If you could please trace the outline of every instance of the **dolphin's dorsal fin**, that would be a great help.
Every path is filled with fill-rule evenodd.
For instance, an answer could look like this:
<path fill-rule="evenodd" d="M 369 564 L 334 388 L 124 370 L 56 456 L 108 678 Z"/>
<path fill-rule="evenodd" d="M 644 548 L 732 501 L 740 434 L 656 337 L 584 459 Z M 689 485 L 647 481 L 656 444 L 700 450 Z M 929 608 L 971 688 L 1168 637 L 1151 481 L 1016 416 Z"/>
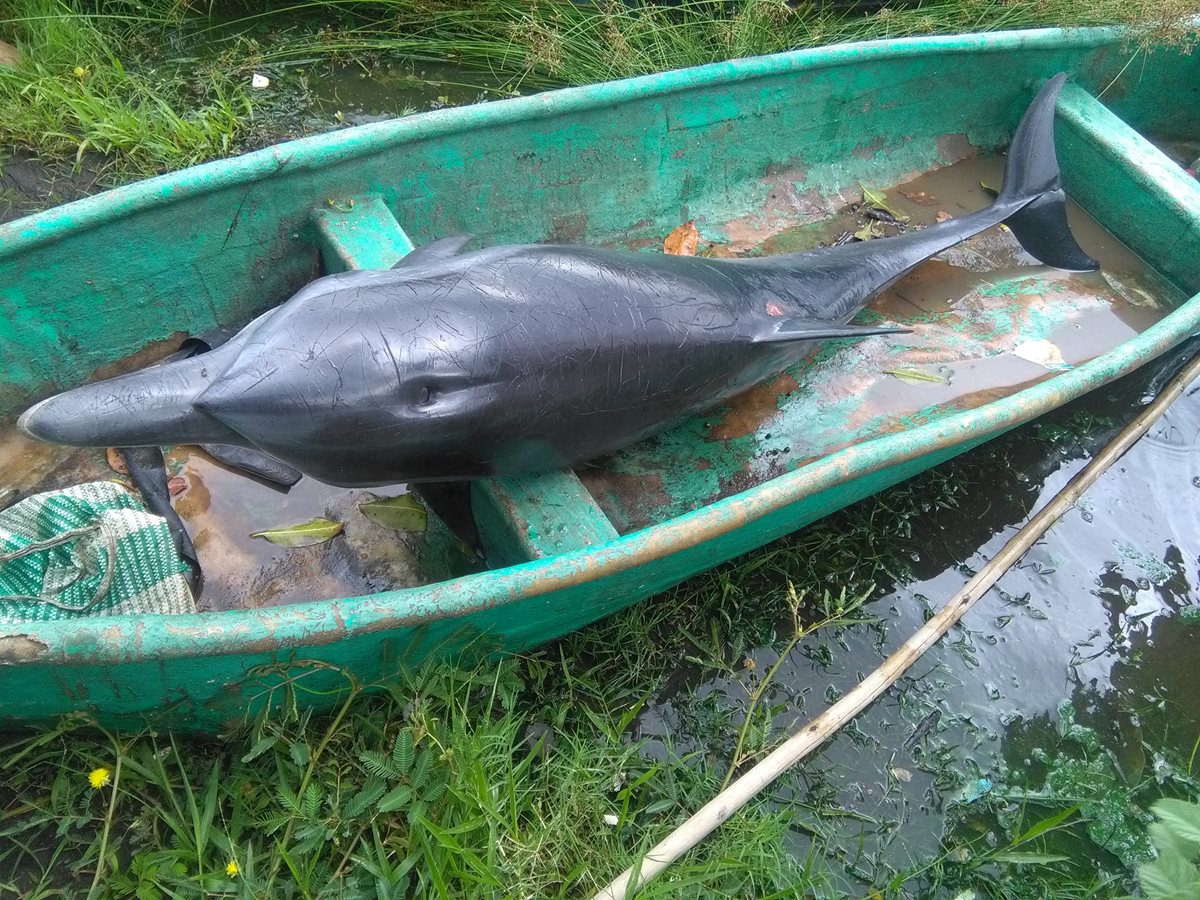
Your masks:
<path fill-rule="evenodd" d="M 754 343 L 801 341 L 812 341 L 839 338 L 859 338 L 884 334 L 909 333 L 912 329 L 890 326 L 860 326 L 830 322 L 817 319 L 798 317 L 770 318 L 764 325 L 762 332 L 754 337 Z"/>
<path fill-rule="evenodd" d="M 474 238 L 473 234 L 465 233 L 445 237 L 416 248 L 398 261 L 392 268 L 395 269 L 445 260 L 456 256 L 466 244 Z"/>

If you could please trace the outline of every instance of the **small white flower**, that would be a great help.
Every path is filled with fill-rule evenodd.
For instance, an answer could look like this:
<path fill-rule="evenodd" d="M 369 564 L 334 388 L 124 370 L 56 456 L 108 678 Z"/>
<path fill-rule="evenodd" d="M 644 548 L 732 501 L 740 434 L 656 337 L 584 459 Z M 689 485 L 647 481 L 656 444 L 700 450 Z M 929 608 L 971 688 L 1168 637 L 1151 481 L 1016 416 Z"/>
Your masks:
<path fill-rule="evenodd" d="M 610 813 L 604 815 L 603 820 L 606 825 L 611 826 L 615 826 L 618 824 L 619 820 L 618 816 L 614 814 Z"/>

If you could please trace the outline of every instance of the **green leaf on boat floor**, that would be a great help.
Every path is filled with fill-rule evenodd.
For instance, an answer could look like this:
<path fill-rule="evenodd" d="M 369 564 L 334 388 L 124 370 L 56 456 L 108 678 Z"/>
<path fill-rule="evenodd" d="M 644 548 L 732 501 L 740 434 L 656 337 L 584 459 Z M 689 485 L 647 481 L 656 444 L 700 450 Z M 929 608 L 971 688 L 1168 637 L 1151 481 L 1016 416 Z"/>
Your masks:
<path fill-rule="evenodd" d="M 864 202 L 868 206 L 885 211 L 901 222 L 908 222 L 910 217 L 906 215 L 895 207 L 890 205 L 885 194 L 879 191 L 869 188 L 860 182 L 863 194 Z"/>
<path fill-rule="evenodd" d="M 893 376 L 906 383 L 915 384 L 930 383 L 946 385 L 951 384 L 951 374 L 947 368 L 943 367 L 932 373 L 912 368 L 898 368 L 884 371 L 883 374 Z"/>
<path fill-rule="evenodd" d="M 854 233 L 854 237 L 860 241 L 864 241 L 883 236 L 882 233 L 877 230 L 874 222 L 869 222 Z"/>
<path fill-rule="evenodd" d="M 359 509 L 367 518 L 379 525 L 393 530 L 418 533 L 426 530 L 428 522 L 428 513 L 420 501 L 410 493 L 396 497 L 384 498 L 360 504 Z"/>
<path fill-rule="evenodd" d="M 343 531 L 342 523 L 323 518 L 316 518 L 307 522 L 253 533 L 251 537 L 264 539 L 274 544 L 282 546 L 296 548 L 310 546 L 326 542 Z"/>

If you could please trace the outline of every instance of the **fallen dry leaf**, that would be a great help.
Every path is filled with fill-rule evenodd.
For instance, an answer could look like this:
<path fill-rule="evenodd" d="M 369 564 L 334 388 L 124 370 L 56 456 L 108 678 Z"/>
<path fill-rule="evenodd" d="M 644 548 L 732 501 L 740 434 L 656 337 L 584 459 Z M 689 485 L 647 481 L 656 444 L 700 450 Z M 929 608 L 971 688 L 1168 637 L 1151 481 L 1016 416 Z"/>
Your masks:
<path fill-rule="evenodd" d="M 936 205 L 937 199 L 933 195 L 923 191 L 912 192 L 901 190 L 900 193 L 906 198 L 923 206 L 929 206 Z"/>
<path fill-rule="evenodd" d="M 173 476 L 168 481 L 167 485 L 170 496 L 177 496 L 185 491 L 188 486 L 187 480 L 181 476 Z"/>
<path fill-rule="evenodd" d="M 938 210 L 935 216 L 936 222 L 940 223 L 948 221 L 954 217 L 948 212 L 944 210 Z"/>
<path fill-rule="evenodd" d="M 663 242 L 664 252 L 671 255 L 694 256 L 697 250 L 699 239 L 699 233 L 692 219 L 672 231 Z"/>
<path fill-rule="evenodd" d="M 119 474 L 125 475 L 129 474 L 125 459 L 119 450 L 115 448 L 108 448 L 106 452 L 108 465 L 111 469 Z"/>

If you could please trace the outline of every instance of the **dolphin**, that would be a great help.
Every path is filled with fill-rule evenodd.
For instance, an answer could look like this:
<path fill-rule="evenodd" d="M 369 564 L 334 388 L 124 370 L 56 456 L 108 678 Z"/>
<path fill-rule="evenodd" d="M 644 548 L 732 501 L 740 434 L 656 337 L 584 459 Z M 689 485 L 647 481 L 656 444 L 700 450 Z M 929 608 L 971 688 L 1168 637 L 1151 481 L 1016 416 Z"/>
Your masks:
<path fill-rule="evenodd" d="M 551 245 L 500 246 L 463 253 L 470 236 L 447 237 L 409 252 L 393 269 L 348 272 L 319 278 L 210 352 L 65 392 L 36 404 L 19 419 L 19 427 L 33 438 L 80 447 L 212 443 L 256 448 L 323 482 L 345 487 L 467 479 L 569 467 L 617 450 L 726 400 L 803 358 L 818 341 L 893 333 L 905 329 L 848 324 L 868 301 L 926 259 L 1004 221 L 1027 251 L 1046 265 L 1080 272 L 1097 268 L 1070 234 L 1053 139 L 1055 105 L 1065 74 L 1047 81 L 1023 117 L 1010 146 L 1002 190 L 991 207 L 895 237 L 760 259 L 706 259 Z"/>

